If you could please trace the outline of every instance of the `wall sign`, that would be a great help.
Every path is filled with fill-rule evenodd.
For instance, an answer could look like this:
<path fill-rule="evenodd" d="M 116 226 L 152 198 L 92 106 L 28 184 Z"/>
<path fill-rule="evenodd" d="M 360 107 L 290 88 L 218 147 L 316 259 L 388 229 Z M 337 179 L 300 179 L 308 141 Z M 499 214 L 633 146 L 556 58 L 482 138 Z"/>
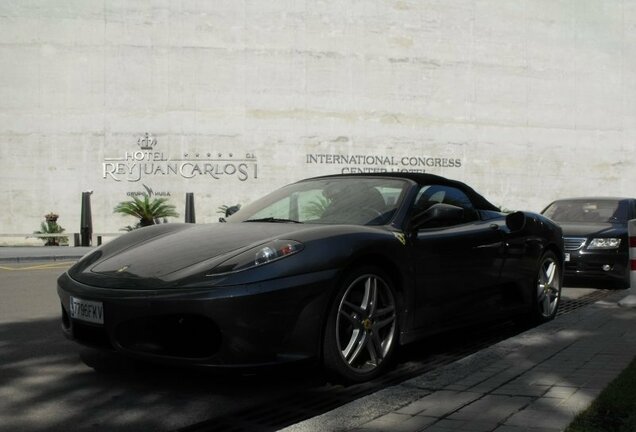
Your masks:
<path fill-rule="evenodd" d="M 144 184 L 142 184 L 144 191 L 130 191 L 126 193 L 127 196 L 132 197 L 139 197 L 148 196 L 149 198 L 154 196 L 159 197 L 170 197 L 171 193 L 168 191 L 155 191 L 150 187 Z"/>
<path fill-rule="evenodd" d="M 104 158 L 102 165 L 102 178 L 117 181 L 138 182 L 148 176 L 173 176 L 185 179 L 204 178 L 215 180 L 220 180 L 226 178 L 235 178 L 241 181 L 258 178 L 258 168 L 257 159 L 254 153 L 237 154 L 230 152 L 207 151 L 203 152 L 188 152 L 180 154 L 176 157 L 157 150 L 157 140 L 151 134 L 147 133 L 137 140 L 138 150 L 132 151 L 125 151 L 122 156 L 113 158 Z"/>
<path fill-rule="evenodd" d="M 306 155 L 305 163 L 319 165 L 333 165 L 339 168 L 342 174 L 355 173 L 388 172 L 412 172 L 423 173 L 432 168 L 462 168 L 462 158 L 457 158 L 403 155 L 398 156 L 388 155 L 370 155 L 364 154 L 350 155 L 335 153 L 322 154 L 312 153 Z"/>

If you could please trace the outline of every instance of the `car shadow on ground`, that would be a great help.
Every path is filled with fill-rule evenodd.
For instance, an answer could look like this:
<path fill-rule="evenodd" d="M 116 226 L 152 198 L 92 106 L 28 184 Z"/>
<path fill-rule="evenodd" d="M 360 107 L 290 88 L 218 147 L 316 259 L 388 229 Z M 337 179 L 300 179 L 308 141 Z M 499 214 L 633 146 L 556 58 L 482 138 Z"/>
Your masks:
<path fill-rule="evenodd" d="M 23 431 L 114 430 L 123 431 L 154 430 L 171 430 L 208 419 L 214 415 L 247 408 L 304 388 L 325 385 L 324 379 L 316 368 L 310 365 L 304 368 L 298 366 L 258 371 L 219 371 L 171 367 L 134 360 L 111 353 L 103 353 L 82 347 L 68 340 L 62 335 L 59 319 L 42 319 L 0 324 L 0 431 Z"/>

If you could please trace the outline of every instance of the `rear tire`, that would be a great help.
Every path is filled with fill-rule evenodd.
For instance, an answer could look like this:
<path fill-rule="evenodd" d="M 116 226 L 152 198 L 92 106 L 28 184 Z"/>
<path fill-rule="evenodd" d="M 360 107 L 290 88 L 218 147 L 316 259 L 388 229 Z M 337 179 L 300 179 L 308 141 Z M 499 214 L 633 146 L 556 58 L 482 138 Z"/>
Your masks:
<path fill-rule="evenodd" d="M 388 275 L 375 267 L 361 267 L 351 272 L 345 277 L 331 306 L 327 318 L 323 341 L 323 363 L 327 373 L 338 381 L 361 382 L 375 378 L 385 370 L 395 350 L 398 334 L 397 305 L 393 284 Z"/>
<path fill-rule="evenodd" d="M 552 320 L 556 316 L 561 299 L 562 283 L 562 264 L 553 251 L 547 251 L 542 256 L 539 262 L 538 272 L 534 287 L 535 291 L 533 297 L 533 302 L 531 316 L 531 320 L 536 323 L 542 323 Z"/>

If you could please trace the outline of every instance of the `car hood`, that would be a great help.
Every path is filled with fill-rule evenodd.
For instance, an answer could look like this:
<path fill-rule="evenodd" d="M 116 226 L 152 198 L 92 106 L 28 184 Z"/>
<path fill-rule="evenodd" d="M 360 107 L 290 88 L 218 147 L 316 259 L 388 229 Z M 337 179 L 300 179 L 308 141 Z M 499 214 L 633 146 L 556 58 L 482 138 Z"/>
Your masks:
<path fill-rule="evenodd" d="M 69 270 L 69 275 L 75 280 L 91 285 L 117 288 L 123 285 L 145 287 L 152 285 L 160 288 L 167 283 L 182 278 L 186 269 L 188 274 L 205 272 L 231 257 L 243 251 L 275 239 L 295 240 L 301 231 L 316 230 L 316 226 L 282 223 L 216 223 L 214 224 L 169 224 L 137 230 L 113 240 L 85 257 Z"/>
<path fill-rule="evenodd" d="M 601 223 L 596 224 L 586 223 L 558 223 L 562 228 L 564 237 L 569 237 L 573 236 L 580 237 L 619 237 L 626 234 L 627 230 L 626 226 L 621 224 Z"/>

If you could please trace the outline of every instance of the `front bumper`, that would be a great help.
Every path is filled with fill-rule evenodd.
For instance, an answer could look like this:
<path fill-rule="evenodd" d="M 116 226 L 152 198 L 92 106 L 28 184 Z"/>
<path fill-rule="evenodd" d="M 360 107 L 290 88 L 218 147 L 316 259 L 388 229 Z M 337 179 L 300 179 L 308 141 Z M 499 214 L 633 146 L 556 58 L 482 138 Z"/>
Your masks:
<path fill-rule="evenodd" d="M 336 274 L 335 269 L 245 285 L 201 289 L 145 290 L 111 289 L 99 288 L 79 283 L 65 274 L 58 279 L 58 292 L 62 308 L 62 328 L 67 337 L 85 345 L 118 351 L 131 356 L 165 362 L 198 365 L 243 367 L 280 363 L 317 356 L 320 351 L 323 322 Z M 70 296 L 84 300 L 103 303 L 104 324 L 100 325 L 70 318 Z"/>
<path fill-rule="evenodd" d="M 576 251 L 565 251 L 569 253 L 570 261 L 565 260 L 564 277 L 564 284 L 572 286 L 590 286 L 594 287 L 600 284 L 602 288 L 610 285 L 613 287 L 621 287 L 629 286 L 629 260 L 628 253 L 620 250 L 608 251 L 596 251 L 578 250 Z"/>

